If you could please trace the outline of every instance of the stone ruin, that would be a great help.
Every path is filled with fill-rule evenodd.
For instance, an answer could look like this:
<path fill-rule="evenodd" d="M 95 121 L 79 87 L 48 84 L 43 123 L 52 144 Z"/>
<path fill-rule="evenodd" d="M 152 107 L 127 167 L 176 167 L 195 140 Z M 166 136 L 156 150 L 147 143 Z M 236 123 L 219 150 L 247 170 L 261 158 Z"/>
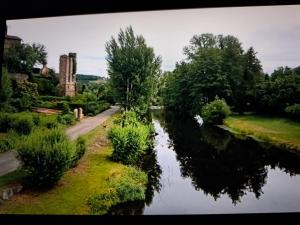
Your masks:
<path fill-rule="evenodd" d="M 77 57 L 76 53 L 69 53 L 69 55 L 62 55 L 60 56 L 59 67 L 59 91 L 61 96 L 75 96 L 76 94 L 76 70 L 77 64 L 76 57 Z"/>

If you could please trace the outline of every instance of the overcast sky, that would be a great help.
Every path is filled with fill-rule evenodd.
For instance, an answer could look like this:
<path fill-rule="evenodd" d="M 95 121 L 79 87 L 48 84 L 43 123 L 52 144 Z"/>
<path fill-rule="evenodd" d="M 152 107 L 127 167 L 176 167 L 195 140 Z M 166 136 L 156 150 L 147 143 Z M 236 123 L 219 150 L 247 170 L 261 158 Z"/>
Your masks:
<path fill-rule="evenodd" d="M 294 67 L 300 65 L 300 5 L 295 6 L 238 7 L 177 10 L 119 13 L 89 15 L 46 18 L 7 21 L 8 34 L 20 36 L 26 44 L 36 42 L 45 45 L 48 53 L 48 66 L 58 71 L 59 61 L 59 56 L 71 52 L 77 52 L 77 73 L 107 76 L 106 70 L 107 66 L 106 62 L 105 43 L 110 40 L 111 36 L 117 36 L 121 28 L 123 29 L 131 25 L 136 33 L 144 36 L 148 45 L 154 48 L 155 54 L 162 56 L 162 70 L 173 70 L 176 62 L 186 58 L 183 54 L 183 47 L 189 44 L 191 37 L 196 34 L 207 33 L 229 35 L 234 35 L 242 42 L 243 48 L 248 49 L 251 45 L 258 52 L 257 56 L 261 61 L 265 72 L 270 73 L 279 66 L 287 66 Z"/>

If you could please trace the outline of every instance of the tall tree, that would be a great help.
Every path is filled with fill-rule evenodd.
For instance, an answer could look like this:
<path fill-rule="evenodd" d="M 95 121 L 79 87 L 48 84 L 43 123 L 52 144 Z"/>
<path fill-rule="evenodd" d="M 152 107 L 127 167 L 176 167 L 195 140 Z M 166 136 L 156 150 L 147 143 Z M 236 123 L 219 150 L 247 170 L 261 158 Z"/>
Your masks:
<path fill-rule="evenodd" d="M 166 81 L 164 102 L 167 107 L 175 109 L 175 111 L 190 112 L 195 115 L 199 111 L 203 104 L 213 100 L 217 96 L 224 99 L 232 106 L 234 111 L 242 112 L 247 109 L 247 91 L 251 91 L 259 79 L 263 78 L 260 63 L 253 48 L 250 48 L 245 54 L 240 42 L 236 37 L 229 35 L 226 36 L 207 34 L 196 35 L 191 38 L 189 46 L 184 47 L 184 53 L 187 57 L 186 60 L 177 65 L 174 71 Z"/>
<path fill-rule="evenodd" d="M 123 30 L 121 29 L 116 40 L 113 36 L 110 41 L 106 43 L 106 47 L 108 67 L 108 73 L 110 77 L 112 86 L 115 92 L 117 100 L 126 111 L 132 108 L 141 108 L 145 109 L 149 106 L 154 90 L 154 86 L 158 76 L 160 73 L 161 58 L 155 56 L 153 48 L 147 46 L 146 42 L 143 36 L 140 35 L 136 36 L 131 26 Z"/>

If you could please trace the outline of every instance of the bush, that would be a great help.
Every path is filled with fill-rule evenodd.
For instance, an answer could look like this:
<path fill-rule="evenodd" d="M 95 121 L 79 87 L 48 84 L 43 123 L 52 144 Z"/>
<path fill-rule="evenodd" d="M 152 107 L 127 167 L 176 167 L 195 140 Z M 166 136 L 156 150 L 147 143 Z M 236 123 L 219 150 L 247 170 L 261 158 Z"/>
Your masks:
<path fill-rule="evenodd" d="M 204 105 L 201 111 L 201 117 L 202 117 L 204 122 L 208 124 L 222 124 L 224 119 L 229 116 L 230 112 L 230 108 L 229 107 L 226 103 L 225 100 L 217 99 L 213 101 Z"/>
<path fill-rule="evenodd" d="M 148 139 L 150 135 L 150 131 L 149 126 L 141 124 L 136 125 L 128 125 L 124 127 L 118 126 L 114 126 L 109 132 L 109 138 L 111 139 L 114 149 L 112 155 L 112 159 L 115 161 L 119 161 L 125 164 L 129 164 L 133 165 L 138 163 L 140 156 L 143 155 L 148 147 Z"/>
<path fill-rule="evenodd" d="M 8 130 L 13 128 L 14 126 L 14 119 L 10 114 L 1 112 L 0 115 L 0 132 L 7 132 Z"/>
<path fill-rule="evenodd" d="M 122 177 L 118 180 L 113 180 L 111 186 L 115 189 L 120 202 L 134 201 L 137 200 L 144 200 L 145 198 L 145 186 L 147 182 L 147 176 L 145 173 L 135 169 L 131 168 L 129 168 L 127 175 Z"/>
<path fill-rule="evenodd" d="M 60 125 L 55 121 L 46 121 L 44 125 L 46 128 L 51 129 L 56 128 Z"/>
<path fill-rule="evenodd" d="M 40 100 L 47 101 L 61 101 L 65 100 L 68 101 L 70 100 L 70 96 L 62 96 L 64 97 L 56 96 L 40 96 L 38 97 Z"/>
<path fill-rule="evenodd" d="M 300 120 L 300 104 L 296 104 L 289 106 L 285 108 L 285 111 L 287 115 L 291 118 Z"/>
<path fill-rule="evenodd" d="M 25 137 L 22 143 L 18 148 L 18 157 L 22 162 L 23 168 L 29 176 L 29 184 L 33 185 L 37 187 L 49 187 L 53 185 L 62 177 L 64 173 L 69 167 L 73 156 L 75 151 L 75 146 L 73 142 L 71 142 L 63 130 L 59 129 L 45 130 L 47 129 L 35 129 L 29 136 Z"/>
<path fill-rule="evenodd" d="M 43 108 L 48 108 L 53 109 L 57 108 L 57 103 L 55 102 L 42 101 L 38 101 L 37 106 Z"/>
<path fill-rule="evenodd" d="M 72 167 L 76 165 L 77 163 L 82 157 L 85 153 L 87 149 L 86 141 L 83 137 L 79 137 L 78 139 L 77 137 L 76 144 L 76 150 L 74 155 L 72 161 L 71 165 Z"/>
<path fill-rule="evenodd" d="M 126 112 L 126 111 L 122 113 L 120 117 L 114 121 L 114 123 L 119 125 L 123 127 L 129 125 L 131 125 L 136 126 L 140 124 L 140 122 L 138 121 L 136 113 L 133 111 L 131 110 Z"/>
<path fill-rule="evenodd" d="M 57 121 L 62 124 L 67 125 L 71 125 L 75 123 L 75 117 L 73 113 L 67 113 L 69 114 L 60 115 L 57 117 Z"/>
<path fill-rule="evenodd" d="M 41 119 L 39 115 L 33 115 L 33 122 L 35 126 L 39 126 L 41 123 Z"/>
<path fill-rule="evenodd" d="M 3 152 L 14 149 L 17 145 L 19 138 L 19 136 L 13 131 L 9 131 L 9 133 L 4 135 L 4 136 L 0 138 L 0 153 Z"/>
<path fill-rule="evenodd" d="M 28 135 L 31 131 L 34 126 L 33 120 L 32 116 L 24 116 L 20 117 L 16 117 L 16 121 L 14 123 L 14 130 L 19 134 L 21 134 Z"/>
<path fill-rule="evenodd" d="M 143 172 L 130 167 L 129 166 L 127 173 L 123 176 L 118 179 L 111 180 L 109 184 L 109 188 L 105 191 L 99 194 L 94 194 L 88 198 L 88 204 L 93 214 L 105 214 L 113 205 L 130 201 L 145 200 L 145 192 L 147 180 L 147 175 Z"/>

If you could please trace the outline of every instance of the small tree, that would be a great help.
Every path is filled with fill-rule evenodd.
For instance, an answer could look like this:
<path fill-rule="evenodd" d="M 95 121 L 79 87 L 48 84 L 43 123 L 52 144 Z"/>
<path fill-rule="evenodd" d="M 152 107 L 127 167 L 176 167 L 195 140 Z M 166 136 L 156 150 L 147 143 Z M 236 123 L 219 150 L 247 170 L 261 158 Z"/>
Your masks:
<path fill-rule="evenodd" d="M 206 124 L 222 124 L 224 119 L 230 114 L 230 109 L 228 105 L 226 104 L 225 100 L 216 98 L 215 100 L 211 102 L 206 104 L 202 109 L 201 112 L 201 116 Z"/>

